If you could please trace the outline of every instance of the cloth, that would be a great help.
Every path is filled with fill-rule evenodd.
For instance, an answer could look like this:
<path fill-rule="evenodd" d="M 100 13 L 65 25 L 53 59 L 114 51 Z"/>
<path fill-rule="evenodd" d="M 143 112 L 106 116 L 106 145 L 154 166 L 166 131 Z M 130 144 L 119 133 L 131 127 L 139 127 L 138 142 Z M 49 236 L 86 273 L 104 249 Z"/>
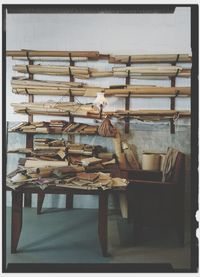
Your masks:
<path fill-rule="evenodd" d="M 179 152 L 178 150 L 174 149 L 169 147 L 163 163 L 163 167 L 162 182 L 169 181 L 170 181 L 170 180 L 172 173 L 176 160 L 177 156 Z"/>
<path fill-rule="evenodd" d="M 99 125 L 98 132 L 100 136 L 111 137 L 115 137 L 117 132 L 117 130 L 112 124 L 109 118 L 107 118 L 109 117 L 105 118 L 100 126 Z"/>

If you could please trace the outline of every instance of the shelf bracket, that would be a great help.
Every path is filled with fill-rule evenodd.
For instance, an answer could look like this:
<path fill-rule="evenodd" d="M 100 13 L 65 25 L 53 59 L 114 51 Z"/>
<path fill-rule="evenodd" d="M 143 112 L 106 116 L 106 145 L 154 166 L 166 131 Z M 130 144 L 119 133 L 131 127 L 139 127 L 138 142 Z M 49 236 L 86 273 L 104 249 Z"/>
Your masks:
<path fill-rule="evenodd" d="M 128 134 L 130 129 L 130 118 L 131 117 L 127 116 L 125 118 L 125 133 Z M 130 91 L 128 95 L 125 99 L 125 110 L 129 110 L 130 108 Z M 128 70 L 128 74 L 126 78 L 126 85 L 130 85 L 130 70 Z M 131 66 L 131 57 L 130 55 L 128 61 L 126 65 L 127 67 Z"/>

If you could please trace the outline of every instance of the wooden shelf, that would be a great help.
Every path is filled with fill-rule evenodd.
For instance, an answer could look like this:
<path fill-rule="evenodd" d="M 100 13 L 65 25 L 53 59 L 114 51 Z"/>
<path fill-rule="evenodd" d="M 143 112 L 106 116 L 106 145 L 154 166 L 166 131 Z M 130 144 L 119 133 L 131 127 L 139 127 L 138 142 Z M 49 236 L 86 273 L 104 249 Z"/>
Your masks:
<path fill-rule="evenodd" d="M 125 109 L 124 113 L 114 112 L 104 112 L 102 119 L 106 116 L 119 118 L 124 117 L 125 121 L 125 133 L 129 132 L 130 117 L 134 117 L 144 120 L 149 116 L 159 117 L 160 119 L 169 118 L 171 126 L 171 133 L 175 133 L 174 116 L 183 117 L 190 117 L 190 111 L 184 113 L 175 111 L 175 101 L 176 97 L 190 97 L 191 89 L 186 87 L 175 87 L 176 77 L 190 77 L 190 70 L 177 66 L 177 63 L 191 63 L 192 59 L 188 54 L 163 54 L 141 55 L 116 55 L 102 54 L 97 51 L 49 51 L 22 50 L 18 51 L 7 51 L 6 55 L 15 59 L 24 60 L 28 60 L 28 65 L 16 65 L 12 69 L 29 74 L 29 79 L 25 81 L 25 85 L 17 87 L 16 80 L 13 89 L 15 93 L 24 94 L 28 94 L 30 103 L 34 103 L 33 95 L 68 95 L 70 102 L 73 102 L 75 96 L 80 96 L 95 97 L 98 90 L 104 92 L 106 97 L 112 96 L 117 97 L 123 97 L 125 100 Z M 165 97 L 170 98 L 170 104 L 171 114 L 158 114 L 146 113 L 130 110 L 130 100 L 135 97 L 145 98 L 160 97 Z M 95 77 L 106 76 L 125 77 L 125 85 L 121 86 L 113 86 L 109 88 L 101 88 L 89 87 L 79 82 L 76 87 L 75 77 L 80 77 L 87 78 L 91 76 Z M 162 74 L 171 80 L 171 88 L 161 87 L 130 86 L 131 78 L 148 78 L 155 75 L 160 78 Z M 59 70 L 64 70 L 62 74 L 70 76 L 70 82 L 57 82 L 58 88 L 55 83 L 52 89 L 50 82 L 43 82 L 42 87 L 40 86 L 41 82 L 33 82 L 30 87 L 28 82 L 33 80 L 33 73 L 55 74 L 60 75 Z M 112 71 L 100 71 L 86 67 L 79 67 L 74 65 L 76 61 L 85 61 L 88 59 L 97 61 L 103 59 L 114 64 L 125 64 L 125 67 L 113 67 Z M 33 65 L 37 58 L 48 58 L 52 58 L 60 60 L 65 59 L 69 61 L 69 66 L 53 66 Z M 68 116 L 71 123 L 74 122 L 74 117 L 79 117 L 91 119 L 100 119 L 99 115 L 92 114 L 88 115 L 78 115 L 60 110 L 60 112 L 54 111 L 49 112 L 49 115 L 56 116 Z M 35 111 L 30 109 L 26 109 L 29 119 L 29 123 L 33 118 L 33 114 L 42 115 L 46 115 L 46 111 Z M 135 62 L 136 64 L 163 63 L 167 63 L 170 65 L 163 65 L 134 67 Z M 31 145 L 30 141 L 32 132 L 30 132 L 28 142 L 29 146 Z M 39 69 L 48 71 L 49 72 L 41 71 Z M 71 135 L 77 133 L 67 133 Z M 141 70 L 140 76 L 137 75 Z"/>
<path fill-rule="evenodd" d="M 114 55 L 102 54 L 97 51 L 47 51 L 21 50 L 19 51 L 6 51 L 6 56 L 11 57 L 15 60 L 20 60 L 27 61 L 27 65 L 19 65 L 12 67 L 15 71 L 28 73 L 29 77 L 25 82 L 26 84 L 20 87 L 16 85 L 12 84 L 14 93 L 28 95 L 28 103 L 34 103 L 34 95 L 52 95 L 69 96 L 69 101 L 74 102 L 75 96 L 92 97 L 96 97 L 97 92 L 104 92 L 106 97 L 123 97 L 125 101 L 124 106 L 124 111 L 112 112 L 103 112 L 101 120 L 107 116 L 125 120 L 125 133 L 129 133 L 130 125 L 130 119 L 135 118 L 141 120 L 152 120 L 156 118 L 156 121 L 166 119 L 170 121 L 170 128 L 171 134 L 175 134 L 175 120 L 180 117 L 190 117 L 190 111 L 176 111 L 176 105 L 175 101 L 177 97 L 190 97 L 191 92 L 190 88 L 180 88 L 176 87 L 176 77 L 185 77 L 189 78 L 191 73 L 191 69 L 186 69 L 179 66 L 177 68 L 177 63 L 191 63 L 192 59 L 189 55 L 185 54 L 124 55 Z M 167 114 L 149 111 L 138 111 L 130 110 L 130 106 L 131 98 L 138 97 L 142 98 L 163 97 L 170 98 L 170 110 L 165 111 Z M 75 82 L 76 77 L 83 79 L 102 77 L 118 77 L 125 80 L 125 84 L 121 86 L 116 86 L 108 88 L 89 88 L 84 86 L 84 84 Z M 133 88 L 130 84 L 132 79 L 153 79 L 158 79 L 162 78 L 171 80 L 171 88 L 163 88 L 149 87 L 149 90 L 143 86 Z M 36 134 L 65 134 L 69 136 L 72 143 L 75 135 L 98 135 L 97 131 L 93 133 L 77 132 L 61 132 L 55 133 L 50 131 L 46 133 L 33 131 L 30 132 L 10 131 L 8 132 L 16 132 L 22 134 L 26 134 L 26 148 L 33 148 L 33 136 Z M 34 82 L 28 86 L 28 81 L 34 81 L 34 74 L 43 74 L 69 76 L 70 82 L 66 81 L 64 85 L 59 82 L 55 83 L 54 85 L 44 81 L 42 86 L 40 82 Z M 85 67 L 85 69 L 75 66 L 75 62 L 85 62 L 88 60 L 96 61 L 104 60 L 115 65 L 111 71 L 98 71 L 97 69 Z M 70 66 L 49 66 L 48 71 L 46 66 L 33 64 L 37 61 L 68 61 Z M 76 115 L 66 112 L 61 115 L 67 117 L 68 115 L 70 124 L 74 122 L 74 117 L 81 117 L 91 119 L 100 119 L 100 115 L 90 116 Z M 146 72 L 141 71 L 138 76 L 138 67 L 134 68 L 134 64 L 141 64 L 155 63 L 154 69 L 150 69 L 149 65 L 145 65 Z M 36 114 L 46 115 L 44 111 L 39 112 L 31 112 L 26 109 L 29 123 L 33 122 L 33 115 Z M 25 197 L 25 206 L 31 206 L 31 193 L 27 190 Z M 158 63 L 169 63 L 168 71 L 166 66 L 158 66 Z M 125 64 L 125 67 L 116 68 L 116 64 Z M 61 116 L 57 112 L 49 115 Z M 162 77 L 159 71 L 164 69 Z M 33 84 L 37 84 L 35 87 Z"/>

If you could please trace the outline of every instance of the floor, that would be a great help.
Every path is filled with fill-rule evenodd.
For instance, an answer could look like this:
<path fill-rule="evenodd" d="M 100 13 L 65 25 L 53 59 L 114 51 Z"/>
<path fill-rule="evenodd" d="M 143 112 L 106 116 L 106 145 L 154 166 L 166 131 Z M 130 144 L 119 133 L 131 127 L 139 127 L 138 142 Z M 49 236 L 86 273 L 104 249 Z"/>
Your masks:
<path fill-rule="evenodd" d="M 42 215 L 37 215 L 35 208 L 24 208 L 23 219 L 23 226 L 19 242 L 17 254 L 10 254 L 10 237 L 11 215 L 11 208 L 7 208 L 7 222 L 6 239 L 7 245 L 6 262 L 9 263 L 171 263 L 174 269 L 190 269 L 190 234 L 189 225 L 186 220 L 185 247 L 178 247 L 176 243 L 176 239 L 174 231 L 165 228 L 161 228 L 156 231 L 146 230 L 143 244 L 137 247 L 132 245 L 131 226 L 126 219 L 122 219 L 118 211 L 109 210 L 108 235 L 108 246 L 110 257 L 102 257 L 98 239 L 97 222 L 98 215 L 96 209 L 75 209 L 68 211 L 64 209 L 43 209 Z"/>

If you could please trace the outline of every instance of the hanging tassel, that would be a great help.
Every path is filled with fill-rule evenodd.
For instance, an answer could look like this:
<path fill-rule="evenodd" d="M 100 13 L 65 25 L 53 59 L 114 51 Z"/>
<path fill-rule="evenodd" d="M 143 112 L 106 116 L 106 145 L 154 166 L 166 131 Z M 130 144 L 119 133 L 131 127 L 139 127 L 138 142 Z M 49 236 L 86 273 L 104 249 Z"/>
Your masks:
<path fill-rule="evenodd" d="M 98 133 L 100 136 L 111 137 L 115 137 L 117 132 L 117 130 L 112 124 L 109 118 L 107 116 L 103 121 L 101 125 L 100 125 L 98 129 Z"/>

